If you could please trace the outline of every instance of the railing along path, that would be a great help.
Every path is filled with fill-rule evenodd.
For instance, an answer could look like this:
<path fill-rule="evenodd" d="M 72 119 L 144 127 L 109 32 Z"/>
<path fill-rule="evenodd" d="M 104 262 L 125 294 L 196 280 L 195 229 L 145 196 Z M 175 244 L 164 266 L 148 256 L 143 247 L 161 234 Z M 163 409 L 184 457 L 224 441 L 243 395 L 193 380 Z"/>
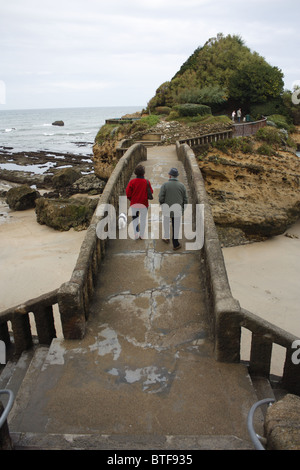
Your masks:
<path fill-rule="evenodd" d="M 242 308 L 232 296 L 228 281 L 222 252 L 205 190 L 203 179 L 193 152 L 187 144 L 178 142 L 176 146 L 178 157 L 183 161 L 191 192 L 193 204 L 204 204 L 205 210 L 204 245 L 201 252 L 205 265 L 205 273 L 209 300 L 210 316 L 214 338 L 216 360 L 226 362 L 240 362 L 241 328 L 245 328 L 252 332 L 252 342 L 249 360 L 249 368 L 252 374 L 269 377 L 273 343 L 286 348 L 286 358 L 282 378 L 282 384 L 288 392 L 300 394 L 300 367 L 294 364 L 291 358 L 293 353 L 292 345 L 297 338 Z M 8 347 L 13 347 L 15 355 L 20 355 L 23 351 L 32 347 L 33 339 L 29 314 L 34 313 L 37 341 L 41 344 L 49 344 L 56 336 L 53 308 L 57 303 L 61 321 L 62 329 L 65 339 L 79 339 L 84 336 L 86 323 L 89 313 L 89 304 L 92 297 L 97 276 L 101 266 L 101 261 L 105 253 L 105 241 L 97 238 L 96 229 L 97 224 L 105 214 L 98 214 L 96 209 L 97 216 L 95 215 L 87 232 L 70 280 L 65 283 L 58 289 L 0 313 L 0 338 Z M 112 204 L 117 207 L 119 195 L 123 193 L 137 163 L 146 159 L 146 148 L 140 144 L 134 144 L 119 161 L 108 182 L 98 204 Z"/>

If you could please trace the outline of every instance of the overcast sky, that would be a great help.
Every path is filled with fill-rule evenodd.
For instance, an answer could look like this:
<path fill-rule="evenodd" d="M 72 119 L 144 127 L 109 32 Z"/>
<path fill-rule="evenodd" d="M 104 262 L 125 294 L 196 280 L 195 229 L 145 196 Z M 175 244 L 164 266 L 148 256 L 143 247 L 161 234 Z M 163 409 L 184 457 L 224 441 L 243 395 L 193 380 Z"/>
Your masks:
<path fill-rule="evenodd" d="M 300 65 L 299 0 L 112 0 L 54 0 L 43 2 L 39 0 L 10 0 L 1 2 L 0 11 L 0 109 L 8 109 L 107 106 L 145 106 L 154 95 L 158 86 L 172 78 L 186 59 L 200 46 L 219 33 L 240 35 L 250 49 L 259 53 L 272 65 L 279 67 L 284 73 L 285 87 L 291 91 L 295 82 L 300 83 Z"/>

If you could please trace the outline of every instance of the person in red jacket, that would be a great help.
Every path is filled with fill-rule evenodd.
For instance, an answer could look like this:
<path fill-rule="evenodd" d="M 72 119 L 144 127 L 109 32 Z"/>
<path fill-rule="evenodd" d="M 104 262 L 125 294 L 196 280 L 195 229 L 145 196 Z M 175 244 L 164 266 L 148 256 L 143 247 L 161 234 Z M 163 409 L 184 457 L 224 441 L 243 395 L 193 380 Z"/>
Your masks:
<path fill-rule="evenodd" d="M 130 202 L 130 207 L 132 211 L 133 223 L 134 231 L 135 235 L 135 239 L 142 238 L 144 234 L 146 226 L 147 211 L 149 203 L 148 202 L 147 185 L 149 184 L 152 194 L 153 190 L 149 181 L 144 177 L 145 173 L 145 168 L 143 165 L 139 164 L 134 171 L 136 178 L 131 179 L 127 186 L 126 191 L 126 195 Z"/>

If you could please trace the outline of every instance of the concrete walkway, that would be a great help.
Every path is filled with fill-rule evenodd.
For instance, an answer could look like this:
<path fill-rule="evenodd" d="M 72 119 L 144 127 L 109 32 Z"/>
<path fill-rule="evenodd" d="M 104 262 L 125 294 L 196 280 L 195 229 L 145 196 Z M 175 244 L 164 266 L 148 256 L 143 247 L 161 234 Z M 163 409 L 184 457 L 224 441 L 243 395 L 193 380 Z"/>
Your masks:
<path fill-rule="evenodd" d="M 70 448 L 142 449 L 242 449 L 253 448 L 246 427 L 247 413 L 257 399 L 246 369 L 242 364 L 225 364 L 215 362 L 212 352 L 213 346 L 209 338 L 199 252 L 185 250 L 184 240 L 182 249 L 175 252 L 161 240 L 149 238 L 145 240 L 111 240 L 101 268 L 85 337 L 79 341 L 54 340 L 49 351 L 40 350 L 36 360 L 41 370 L 38 374 L 34 372 L 23 385 L 22 400 L 17 400 L 15 408 L 12 412 L 9 425 L 20 445 L 30 442 L 30 437 L 18 433 L 36 433 L 40 447 L 61 446 L 59 435 Z M 149 148 L 145 171 L 155 190 L 153 203 L 157 203 L 159 188 L 168 177 L 168 169 L 173 166 L 179 169 L 181 181 L 185 182 L 184 170 L 176 155 L 175 146 Z"/>

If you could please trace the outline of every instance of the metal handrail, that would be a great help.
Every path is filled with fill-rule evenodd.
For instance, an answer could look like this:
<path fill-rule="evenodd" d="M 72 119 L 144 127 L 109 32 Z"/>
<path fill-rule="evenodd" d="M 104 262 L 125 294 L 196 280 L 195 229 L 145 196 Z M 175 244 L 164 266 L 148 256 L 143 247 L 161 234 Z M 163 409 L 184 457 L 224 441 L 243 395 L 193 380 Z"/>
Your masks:
<path fill-rule="evenodd" d="M 3 394 L 7 394 L 9 395 L 9 399 L 7 404 L 0 418 L 0 429 L 5 422 L 10 411 L 12 407 L 14 399 L 14 395 L 12 391 L 8 389 L 3 389 L 1 390 L 0 391 L 0 395 Z"/>
<path fill-rule="evenodd" d="M 253 424 L 253 420 L 254 414 L 257 408 L 262 405 L 265 404 L 270 404 L 276 401 L 275 400 L 275 399 L 270 398 L 266 398 L 255 403 L 251 408 L 248 415 L 247 422 L 247 426 L 249 434 L 254 445 L 256 450 L 266 450 L 261 441 L 265 440 L 264 439 L 264 438 L 255 432 Z"/>

